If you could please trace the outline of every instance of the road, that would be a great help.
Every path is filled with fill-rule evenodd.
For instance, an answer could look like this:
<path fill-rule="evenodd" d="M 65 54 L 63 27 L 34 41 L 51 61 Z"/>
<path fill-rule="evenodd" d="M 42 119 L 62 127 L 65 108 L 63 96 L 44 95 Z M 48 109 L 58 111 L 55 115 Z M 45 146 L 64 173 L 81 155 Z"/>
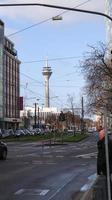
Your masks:
<path fill-rule="evenodd" d="M 92 177 L 95 177 L 96 169 L 96 155 L 97 151 L 96 146 L 96 136 L 93 134 L 84 140 L 80 142 L 76 143 L 51 146 L 51 147 L 47 146 L 41 147 L 37 142 L 33 143 L 8 143 L 8 156 L 6 161 L 0 161 L 0 200 L 70 200 L 74 200 L 83 195 L 83 194 L 88 188 L 91 185 Z"/>

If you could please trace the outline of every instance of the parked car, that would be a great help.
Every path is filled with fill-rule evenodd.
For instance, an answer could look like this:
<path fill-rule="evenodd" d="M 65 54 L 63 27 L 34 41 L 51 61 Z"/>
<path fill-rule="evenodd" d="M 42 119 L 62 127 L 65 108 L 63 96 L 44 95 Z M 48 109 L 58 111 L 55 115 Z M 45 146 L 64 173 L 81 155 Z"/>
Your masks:
<path fill-rule="evenodd" d="M 8 152 L 7 148 L 7 145 L 3 142 L 0 141 L 0 159 L 5 160 L 6 160 L 7 156 L 7 150 Z"/>
<path fill-rule="evenodd" d="M 0 128 L 0 138 L 2 138 L 2 132 Z"/>
<path fill-rule="evenodd" d="M 94 132 L 92 128 L 88 128 L 88 133 L 93 133 Z"/>
<path fill-rule="evenodd" d="M 23 129 L 23 130 L 26 136 L 27 135 L 31 135 L 31 131 L 27 129 Z"/>
<path fill-rule="evenodd" d="M 9 134 L 9 136 L 14 136 L 14 132 L 13 129 L 8 129 L 7 131 Z"/>
<path fill-rule="evenodd" d="M 2 131 L 2 138 L 5 138 L 10 136 L 10 132 L 8 130 L 4 129 Z"/>
<path fill-rule="evenodd" d="M 67 132 L 69 134 L 73 134 L 74 132 L 74 130 L 70 129 L 68 129 Z"/>
<path fill-rule="evenodd" d="M 20 136 L 24 136 L 25 134 L 25 132 L 21 129 L 19 129 L 15 131 L 15 136 L 19 137 Z"/>

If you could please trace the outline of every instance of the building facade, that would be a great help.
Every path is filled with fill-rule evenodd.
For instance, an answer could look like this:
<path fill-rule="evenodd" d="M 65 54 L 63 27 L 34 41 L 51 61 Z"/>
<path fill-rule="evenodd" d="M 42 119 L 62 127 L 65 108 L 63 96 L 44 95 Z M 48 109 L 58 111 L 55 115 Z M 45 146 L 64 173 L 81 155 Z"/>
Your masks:
<path fill-rule="evenodd" d="M 19 105 L 20 87 L 19 70 L 20 62 L 17 57 L 17 52 L 14 48 L 14 43 L 6 37 L 5 38 L 4 31 L 4 24 L 0 19 L 0 128 L 3 129 L 16 128 L 19 126 L 20 118 L 20 110 Z"/>
<path fill-rule="evenodd" d="M 41 124 L 39 125 L 46 124 L 47 119 L 50 117 L 51 117 L 51 118 L 55 116 L 55 121 L 58 116 L 59 116 L 60 112 L 56 107 L 43 107 L 37 106 L 35 111 L 35 107 L 25 107 L 25 110 L 20 112 L 21 120 L 21 124 L 19 125 L 23 128 L 24 126 L 25 128 L 24 119 L 28 120 L 28 127 L 26 128 L 30 128 L 34 127 L 35 123 L 35 116 L 36 118 L 36 124 L 40 123 L 38 124 Z M 36 112 L 36 117 L 35 115 Z"/>
<path fill-rule="evenodd" d="M 112 49 L 112 23 L 109 19 L 107 20 L 106 21 L 107 26 L 106 29 L 106 40 L 108 45 L 111 51 Z M 105 0 L 105 9 L 106 7 L 105 11 L 106 9 L 106 14 L 112 17 L 112 0 Z"/>

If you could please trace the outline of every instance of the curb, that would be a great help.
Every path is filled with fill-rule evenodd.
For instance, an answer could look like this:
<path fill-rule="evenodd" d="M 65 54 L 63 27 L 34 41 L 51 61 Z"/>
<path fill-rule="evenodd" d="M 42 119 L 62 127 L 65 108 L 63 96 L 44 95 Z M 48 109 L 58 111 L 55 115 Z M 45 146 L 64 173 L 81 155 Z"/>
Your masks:
<path fill-rule="evenodd" d="M 107 196 L 106 180 L 106 177 L 102 175 L 98 176 L 93 185 L 88 191 L 86 191 L 80 200 L 106 200 L 108 199 Z"/>

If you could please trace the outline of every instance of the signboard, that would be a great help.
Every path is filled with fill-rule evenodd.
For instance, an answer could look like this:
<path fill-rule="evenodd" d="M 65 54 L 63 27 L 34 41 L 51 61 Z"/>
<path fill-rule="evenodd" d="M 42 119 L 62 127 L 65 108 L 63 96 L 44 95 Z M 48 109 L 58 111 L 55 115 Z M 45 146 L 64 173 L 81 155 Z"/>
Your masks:
<path fill-rule="evenodd" d="M 18 108 L 19 110 L 23 110 L 23 97 L 19 97 L 18 100 Z"/>

